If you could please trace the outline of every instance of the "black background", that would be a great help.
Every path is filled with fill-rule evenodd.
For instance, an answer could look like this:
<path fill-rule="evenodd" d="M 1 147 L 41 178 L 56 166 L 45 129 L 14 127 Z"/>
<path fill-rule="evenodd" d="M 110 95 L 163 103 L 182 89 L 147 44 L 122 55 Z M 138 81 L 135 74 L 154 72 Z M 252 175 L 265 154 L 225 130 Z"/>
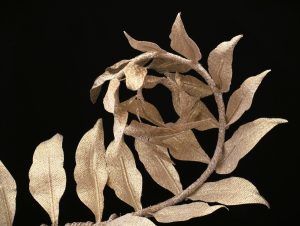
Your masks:
<path fill-rule="evenodd" d="M 105 68 L 122 59 L 133 57 L 139 53 L 129 46 L 122 32 L 124 30 L 139 40 L 150 40 L 156 42 L 163 48 L 170 50 L 168 37 L 171 26 L 178 12 L 182 12 L 182 16 L 187 32 L 199 44 L 203 57 L 201 61 L 205 67 L 208 54 L 216 45 L 240 33 L 244 34 L 234 53 L 232 90 L 236 89 L 246 78 L 271 68 L 272 72 L 266 77 L 256 94 L 252 108 L 228 131 L 228 138 L 238 126 L 259 117 L 280 117 L 288 119 L 289 123 L 277 127 L 264 137 L 254 149 L 239 164 L 236 170 L 231 175 L 244 177 L 254 183 L 260 192 L 270 203 L 271 209 L 257 205 L 248 205 L 229 207 L 230 211 L 220 210 L 208 216 L 169 225 L 290 225 L 296 213 L 295 205 L 298 194 L 295 183 L 300 178 L 296 175 L 298 150 L 297 143 L 297 122 L 296 118 L 298 73 L 296 67 L 298 45 L 296 45 L 299 14 L 296 5 L 288 1 L 241 1 L 225 3 L 206 1 L 174 1 L 164 2 L 165 6 L 161 5 L 163 1 L 157 2 L 150 1 L 133 3 L 124 3 L 112 2 L 108 5 L 100 2 L 83 1 L 79 3 L 60 1 L 38 1 L 30 3 L 3 3 L 1 7 L 1 80 L 0 84 L 1 116 L 0 158 L 15 178 L 18 188 L 16 217 L 14 225 L 38 225 L 42 223 L 50 223 L 47 214 L 31 196 L 28 189 L 28 171 L 32 162 L 32 156 L 36 146 L 44 140 L 48 139 L 58 132 L 64 136 L 65 167 L 67 174 L 67 188 L 60 205 L 60 225 L 68 222 L 93 220 L 93 215 L 80 201 L 76 194 L 73 176 L 75 150 L 80 139 L 85 132 L 90 129 L 99 117 L 105 118 L 106 146 L 112 138 L 112 116 L 104 111 L 101 100 L 104 95 L 103 91 L 96 105 L 91 104 L 89 97 L 89 90 L 94 80 Z M 147 174 L 139 162 L 138 167 L 144 175 L 144 188 L 142 201 L 145 207 L 170 197 L 170 193 L 157 186 Z M 173 121 L 177 118 L 171 106 L 170 94 L 161 87 L 144 94 L 158 107 L 166 121 Z M 176 161 L 176 166 L 181 176 L 182 184 L 186 186 L 196 179 L 204 168 L 201 164 Z M 104 220 L 114 211 L 120 215 L 133 210 L 118 199 L 110 189 L 106 188 Z M 216 131 L 209 131 L 200 139 L 210 155 L 215 143 Z M 123 99 L 132 94 L 122 90 Z M 132 139 L 127 138 L 128 143 L 132 146 Z M 226 102 L 230 94 L 225 94 Z M 212 180 L 220 177 L 213 175 Z"/>

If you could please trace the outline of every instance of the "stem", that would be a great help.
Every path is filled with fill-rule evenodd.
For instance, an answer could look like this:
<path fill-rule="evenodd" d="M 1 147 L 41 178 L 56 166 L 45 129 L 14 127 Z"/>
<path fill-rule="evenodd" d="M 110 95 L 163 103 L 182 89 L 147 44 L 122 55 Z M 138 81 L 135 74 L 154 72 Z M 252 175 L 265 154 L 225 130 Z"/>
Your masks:
<path fill-rule="evenodd" d="M 212 79 L 208 73 L 199 63 L 195 63 L 191 61 L 176 55 L 170 53 L 166 53 L 159 56 L 166 59 L 174 60 L 179 63 L 187 65 L 194 69 L 198 74 L 202 76 L 213 91 L 218 110 L 219 118 L 219 126 L 218 139 L 213 157 L 212 158 L 206 169 L 199 178 L 184 190 L 182 192 L 167 200 L 152 206 L 143 209 L 132 213 L 137 216 L 151 216 L 151 214 L 156 212 L 168 206 L 171 206 L 180 202 L 184 200 L 193 193 L 201 187 L 212 173 L 213 173 L 217 166 L 218 161 L 222 154 L 223 146 L 224 145 L 226 124 L 225 117 L 225 108 L 223 99 L 222 95 L 216 87 L 215 83 Z M 132 60 L 140 61 L 139 60 L 149 57 L 155 57 L 154 53 L 147 53 L 139 56 Z"/>
<path fill-rule="evenodd" d="M 136 216 L 140 216 L 151 217 L 153 213 L 154 213 L 166 207 L 174 205 L 184 200 L 191 195 L 202 186 L 209 177 L 215 170 L 218 162 L 222 154 L 223 147 L 225 139 L 226 122 L 225 115 L 225 108 L 223 99 L 222 94 L 217 88 L 215 83 L 207 71 L 203 68 L 201 64 L 184 58 L 174 54 L 170 53 L 147 52 L 140 55 L 132 59 L 132 62 L 137 63 L 137 62 L 157 57 L 157 56 L 183 64 L 188 66 L 195 70 L 199 75 L 203 77 L 212 90 L 214 95 L 215 100 L 217 105 L 219 117 L 219 125 L 218 138 L 213 157 L 212 158 L 206 169 L 197 180 L 180 193 L 165 201 L 132 213 L 132 214 Z M 93 226 L 100 226 L 102 223 L 97 223 Z"/>

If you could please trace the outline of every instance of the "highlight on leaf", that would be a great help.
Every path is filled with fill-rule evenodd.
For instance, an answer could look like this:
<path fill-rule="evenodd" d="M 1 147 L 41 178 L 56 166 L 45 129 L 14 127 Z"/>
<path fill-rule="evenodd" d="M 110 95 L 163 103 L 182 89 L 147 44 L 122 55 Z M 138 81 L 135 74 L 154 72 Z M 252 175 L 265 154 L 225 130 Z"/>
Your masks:
<path fill-rule="evenodd" d="M 126 87 L 129 89 L 134 91 L 137 90 L 142 87 L 145 77 L 147 74 L 147 70 L 146 68 L 136 64 L 132 63 L 133 64 L 128 64 L 124 69 L 124 71 L 126 79 Z"/>
<path fill-rule="evenodd" d="M 34 198 L 44 209 L 50 217 L 51 221 L 54 225 L 58 224 L 59 208 L 59 203 L 62 196 L 65 190 L 66 184 L 66 176 L 65 171 L 63 167 L 64 157 L 62 146 L 63 137 L 59 134 L 57 134 L 50 139 L 45 141 L 38 145 L 35 151 L 33 157 L 33 161 L 29 173 L 29 177 L 30 181 L 29 188 L 31 194 Z"/>
<path fill-rule="evenodd" d="M 6 168 L 2 162 L 1 160 L 0 162 L 0 225 L 3 226 L 12 226 L 13 224 L 16 208 L 16 198 L 17 190 L 16 183 L 14 179 L 10 173 Z"/>

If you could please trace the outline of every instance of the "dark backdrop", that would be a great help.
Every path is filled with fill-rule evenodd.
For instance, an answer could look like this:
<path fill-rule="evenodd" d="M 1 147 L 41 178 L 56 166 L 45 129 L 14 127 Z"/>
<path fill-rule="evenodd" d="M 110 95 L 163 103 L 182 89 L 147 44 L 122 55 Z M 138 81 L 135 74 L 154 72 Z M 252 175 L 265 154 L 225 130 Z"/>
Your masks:
<path fill-rule="evenodd" d="M 202 62 L 205 66 L 208 54 L 216 45 L 240 33 L 244 34 L 234 53 L 232 90 L 237 89 L 243 80 L 271 67 L 272 71 L 266 78 L 257 92 L 251 110 L 245 114 L 237 124 L 245 123 L 259 117 L 281 117 L 289 119 L 289 123 L 275 128 L 241 161 L 233 175 L 243 177 L 253 182 L 261 193 L 270 203 L 271 209 L 257 205 L 248 205 L 229 207 L 230 211 L 220 210 L 208 216 L 172 225 L 290 225 L 296 211 L 291 205 L 296 203 L 297 194 L 294 182 L 300 178 L 295 175 L 297 167 L 297 125 L 296 114 L 297 80 L 296 63 L 298 46 L 292 40 L 296 40 L 299 15 L 296 6 L 288 1 L 242 1 L 227 3 L 204 1 L 170 1 L 170 6 L 162 6 L 161 2 L 115 3 L 109 5 L 87 1 L 79 3 L 60 1 L 37 1 L 33 3 L 1 3 L 1 67 L 0 97 L 1 101 L 1 119 L 0 158 L 15 178 L 18 187 L 17 206 L 15 225 L 38 225 L 42 223 L 50 223 L 47 214 L 31 196 L 28 189 L 28 171 L 32 162 L 32 155 L 37 145 L 58 132 L 64 136 L 65 167 L 67 174 L 67 188 L 60 205 L 60 223 L 93 220 L 93 215 L 80 201 L 75 192 L 75 183 L 72 175 L 75 163 L 74 157 L 77 144 L 84 133 L 91 128 L 99 117 L 105 118 L 106 146 L 112 138 L 112 116 L 104 111 L 101 100 L 104 95 L 102 91 L 99 101 L 94 106 L 89 99 L 89 90 L 95 78 L 108 66 L 121 59 L 133 57 L 139 53 L 129 46 L 122 32 L 124 29 L 137 39 L 155 41 L 162 47 L 169 50 L 169 32 L 176 15 L 180 10 L 188 33 L 199 44 L 203 57 Z M 171 195 L 156 185 L 146 173 L 142 165 L 137 163 L 144 176 L 143 202 L 145 206 L 164 200 Z M 170 95 L 165 89 L 157 89 L 146 94 L 157 106 L 166 120 L 173 121 L 177 118 L 170 104 Z M 181 176 L 182 184 L 186 186 L 196 179 L 204 168 L 201 164 L 176 161 L 176 166 Z M 116 198 L 111 190 L 106 188 L 104 220 L 113 212 L 124 214 L 132 209 Z M 216 132 L 209 132 L 202 139 L 207 150 L 213 149 L 216 136 Z M 233 126 L 228 135 L 238 126 Z M 133 140 L 127 139 L 131 146 Z M 122 90 L 125 96 L 129 94 Z"/>

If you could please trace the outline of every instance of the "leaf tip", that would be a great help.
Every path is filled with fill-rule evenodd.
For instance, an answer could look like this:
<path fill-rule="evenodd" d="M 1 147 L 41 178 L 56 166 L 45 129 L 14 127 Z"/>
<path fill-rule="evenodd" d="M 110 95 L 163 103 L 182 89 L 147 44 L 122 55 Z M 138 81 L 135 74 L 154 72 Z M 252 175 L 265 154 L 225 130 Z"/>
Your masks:
<path fill-rule="evenodd" d="M 128 39 L 130 36 L 125 30 L 123 32 L 126 38 Z"/>
<path fill-rule="evenodd" d="M 232 38 L 231 41 L 234 47 L 236 45 L 243 36 L 243 34 L 239 34 L 241 35 L 238 35 Z"/>
<path fill-rule="evenodd" d="M 57 133 L 51 138 L 59 141 L 62 141 L 63 140 L 63 136 L 61 134 Z"/>

